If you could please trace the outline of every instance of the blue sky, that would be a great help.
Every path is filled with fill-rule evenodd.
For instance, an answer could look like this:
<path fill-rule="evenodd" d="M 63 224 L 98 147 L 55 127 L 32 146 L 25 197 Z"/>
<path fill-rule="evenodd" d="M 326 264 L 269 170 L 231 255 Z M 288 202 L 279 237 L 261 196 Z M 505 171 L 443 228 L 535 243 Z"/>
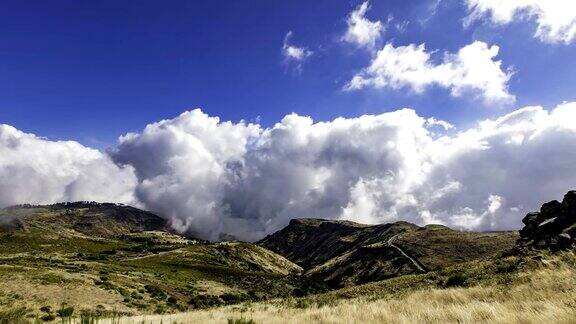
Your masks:
<path fill-rule="evenodd" d="M 525 0 L 353 1 L 141 1 L 3 1 L 0 12 L 0 208 L 21 203 L 43 204 L 83 200 L 126 203 L 164 215 L 177 231 L 217 241 L 223 233 L 254 241 L 285 226 L 292 218 L 306 217 L 342 219 L 375 224 L 403 220 L 422 225 L 436 223 L 467 230 L 518 229 L 524 216 L 548 200 L 559 199 L 576 184 L 576 1 Z"/>
<path fill-rule="evenodd" d="M 412 107 L 421 115 L 439 118 L 464 127 L 480 119 L 501 115 L 518 107 L 529 105 L 553 106 L 564 101 L 576 101 L 576 44 L 542 42 L 534 37 L 535 19 L 526 19 L 499 26 L 478 20 L 465 29 L 462 20 L 469 14 L 463 1 L 443 0 L 436 7 L 432 1 L 372 1 L 366 17 L 372 21 L 381 21 L 387 26 L 376 46 L 376 50 L 389 42 L 396 46 L 425 43 L 434 60 L 440 60 L 444 52 L 453 53 L 476 40 L 499 46 L 500 51 L 496 59 L 502 61 L 503 68 L 512 68 L 514 72 L 508 83 L 508 91 L 517 98 L 515 103 L 490 105 L 469 95 L 454 98 L 447 89 L 432 85 L 418 95 L 409 89 L 365 89 L 343 92 L 344 85 L 359 71 L 370 64 L 373 53 L 341 40 L 347 29 L 346 18 L 362 1 L 260 1 L 3 1 L 0 22 L 0 122 L 53 139 L 72 139 L 93 147 L 103 148 L 114 145 L 118 136 L 129 131 L 138 131 L 148 123 L 177 116 L 184 110 L 200 107 L 207 113 L 225 120 L 259 120 L 263 126 L 271 126 L 290 112 L 311 116 L 316 120 L 330 120 L 340 116 L 350 117 L 395 110 L 401 107 Z M 291 44 L 307 48 L 315 53 L 297 65 L 286 63 L 282 56 L 283 39 L 292 30 Z M 402 23 L 405 27 L 401 30 L 394 25 Z"/>

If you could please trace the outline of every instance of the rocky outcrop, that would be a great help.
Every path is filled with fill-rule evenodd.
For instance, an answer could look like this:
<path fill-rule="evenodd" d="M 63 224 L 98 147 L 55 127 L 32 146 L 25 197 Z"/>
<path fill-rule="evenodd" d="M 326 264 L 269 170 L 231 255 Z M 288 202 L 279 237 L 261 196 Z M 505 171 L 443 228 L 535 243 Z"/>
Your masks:
<path fill-rule="evenodd" d="M 519 246 L 533 246 L 539 248 L 547 248 L 553 250 L 559 250 L 573 247 L 576 243 L 576 191 L 569 191 L 564 197 L 562 202 L 553 201 L 543 204 L 539 212 L 530 212 L 524 217 L 522 221 L 525 225 L 519 232 L 520 236 L 518 243 Z"/>

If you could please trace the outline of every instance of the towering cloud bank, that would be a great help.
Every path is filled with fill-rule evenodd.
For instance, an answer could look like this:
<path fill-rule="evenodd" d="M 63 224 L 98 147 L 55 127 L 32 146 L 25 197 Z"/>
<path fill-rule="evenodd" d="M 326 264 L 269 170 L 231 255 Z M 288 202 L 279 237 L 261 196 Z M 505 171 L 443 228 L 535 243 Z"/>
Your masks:
<path fill-rule="evenodd" d="M 557 198 L 576 184 L 576 124 L 576 103 L 566 103 L 548 111 L 540 107 L 526 107 L 495 119 L 483 121 L 466 130 L 450 129 L 450 124 L 430 118 L 423 118 L 409 108 L 379 115 L 366 115 L 356 118 L 338 118 L 329 122 L 314 122 L 312 118 L 291 114 L 272 127 L 264 129 L 255 124 L 223 122 L 198 110 L 187 112 L 175 118 L 148 125 L 141 133 L 125 135 L 109 153 L 115 163 L 107 156 L 73 142 L 53 142 L 20 132 L 8 126 L 0 127 L 0 204 L 5 205 L 18 202 L 45 202 L 82 199 L 130 201 L 133 194 L 141 205 L 168 217 L 176 230 L 216 240 L 223 234 L 232 234 L 241 239 L 254 240 L 287 224 L 291 218 L 310 217 L 346 219 L 369 223 L 376 223 L 405 220 L 421 224 L 440 223 L 464 229 L 485 230 L 518 228 L 525 213 L 538 207 L 539 202 Z"/>
<path fill-rule="evenodd" d="M 7 125 L 0 125 L 0 207 L 23 203 L 42 204 L 63 201 L 72 201 L 85 200 L 105 202 L 109 201 L 136 204 L 133 194 L 137 181 L 131 166 L 119 167 L 106 155 L 96 150 L 85 147 L 73 141 L 50 141 L 31 134 L 27 134 Z"/>
<path fill-rule="evenodd" d="M 183 114 L 173 120 L 165 120 L 147 126 L 141 134 L 128 134 L 120 138 L 118 146 L 110 153 L 119 164 L 134 166 L 139 179 L 139 184 L 136 189 L 136 195 L 148 208 L 170 219 L 175 229 L 205 238 L 218 239 L 219 234 L 227 232 L 236 233 L 236 229 L 226 226 L 226 220 L 230 217 L 229 208 L 223 203 L 225 190 L 234 166 L 241 162 L 249 147 L 252 139 L 260 135 L 260 126 L 251 124 L 225 122 L 221 123 L 217 117 L 210 117 L 198 109 Z"/>
<path fill-rule="evenodd" d="M 536 207 L 539 202 L 556 197 L 576 183 L 573 167 L 576 162 L 576 126 L 568 121 L 576 119 L 576 103 L 562 104 L 549 112 L 540 107 L 527 107 L 496 119 L 483 121 L 473 128 L 458 132 L 445 130 L 442 126 L 450 126 L 433 119 L 425 119 L 408 109 L 377 115 L 315 123 L 308 117 L 289 115 L 269 130 L 245 123 L 221 123 L 198 110 L 146 127 L 142 134 L 130 134 L 122 138 L 113 155 L 118 163 L 134 165 L 140 180 L 136 193 L 139 199 L 148 207 L 172 218 L 176 228 L 216 240 L 224 232 L 246 239 L 256 239 L 285 225 L 291 218 L 304 217 L 338 218 L 370 223 L 404 220 L 420 223 L 442 223 L 460 228 L 480 230 L 514 228 L 518 226 L 523 213 Z"/>

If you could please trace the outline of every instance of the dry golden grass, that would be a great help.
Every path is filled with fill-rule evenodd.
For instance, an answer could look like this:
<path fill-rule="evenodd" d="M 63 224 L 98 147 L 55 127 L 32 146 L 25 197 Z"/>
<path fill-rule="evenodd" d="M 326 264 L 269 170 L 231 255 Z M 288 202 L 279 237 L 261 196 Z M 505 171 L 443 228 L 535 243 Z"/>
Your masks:
<path fill-rule="evenodd" d="M 153 315 L 116 319 L 114 323 L 227 323 L 229 319 L 250 319 L 257 323 L 486 323 L 576 323 L 576 255 L 572 252 L 561 254 L 543 261 L 541 265 L 528 271 L 518 273 L 510 283 L 463 288 L 433 289 L 418 290 L 400 297 L 391 298 L 384 296 L 380 298 L 369 298 L 363 297 L 347 300 L 337 300 L 332 304 L 319 307 L 296 308 L 280 301 L 239 306 L 232 306 L 202 311 L 198 311 L 168 315 Z"/>
<path fill-rule="evenodd" d="M 71 274 L 64 271 L 54 270 L 49 271 L 37 270 L 27 270 L 23 267 L 19 273 L 14 272 L 12 273 L 0 275 L 0 311 L 5 310 L 5 305 L 7 296 L 19 296 L 12 301 L 10 306 L 26 307 L 30 309 L 36 309 L 37 305 L 50 306 L 54 309 L 58 309 L 62 303 L 68 304 L 72 304 L 78 309 L 90 309 L 97 305 L 103 305 L 110 309 L 114 309 L 120 312 L 127 312 L 130 310 L 121 303 L 122 296 L 96 286 L 91 283 L 89 279 L 84 276 L 77 274 Z M 0 270 L 8 267 L 0 265 Z"/>

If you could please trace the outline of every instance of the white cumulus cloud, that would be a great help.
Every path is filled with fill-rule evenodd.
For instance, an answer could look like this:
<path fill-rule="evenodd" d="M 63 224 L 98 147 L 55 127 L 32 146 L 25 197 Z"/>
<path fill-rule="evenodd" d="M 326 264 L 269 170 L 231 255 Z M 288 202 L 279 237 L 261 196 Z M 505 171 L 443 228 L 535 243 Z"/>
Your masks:
<path fill-rule="evenodd" d="M 0 125 L 0 207 L 23 203 L 40 204 L 68 201 L 86 200 L 104 202 L 135 203 L 133 194 L 137 180 L 131 166 L 119 167 L 105 154 L 72 141 L 52 141 L 30 134 L 22 132 L 9 125 Z"/>
<path fill-rule="evenodd" d="M 177 230 L 216 240 L 224 233 L 248 240 L 258 239 L 286 225 L 291 218 L 312 217 L 352 220 L 367 223 L 379 223 L 404 220 L 419 224 L 438 223 L 469 230 L 493 230 L 518 228 L 523 215 L 546 201 L 560 197 L 576 183 L 573 167 L 576 162 L 576 127 L 572 122 L 576 117 L 576 103 L 566 103 L 548 111 L 541 107 L 525 107 L 495 119 L 484 120 L 469 129 L 445 131 L 451 125 L 436 119 L 420 117 L 414 110 L 404 109 L 378 115 L 366 115 L 355 118 L 340 118 L 326 122 L 314 122 L 311 118 L 294 114 L 288 115 L 270 129 L 253 124 L 222 122 L 197 110 L 186 113 L 176 118 L 147 126 L 141 134 L 132 134 L 122 137 L 113 155 L 117 163 L 133 165 L 140 179 L 135 193 L 145 206 L 170 218 Z"/>
<path fill-rule="evenodd" d="M 375 47 L 377 41 L 381 38 L 382 34 L 385 30 L 385 27 L 381 21 L 372 21 L 366 18 L 366 14 L 370 7 L 369 2 L 367 1 L 358 6 L 354 11 L 352 11 L 347 19 L 347 28 L 346 32 L 342 38 L 343 41 L 354 44 L 360 47 L 364 47 L 371 49 Z"/>
<path fill-rule="evenodd" d="M 130 133 L 120 137 L 118 145 L 106 154 L 71 141 L 51 141 L 4 125 L 0 126 L 0 206 L 22 203 L 50 203 L 59 201 L 92 200 L 130 203 L 160 213 L 177 231 L 209 239 L 218 239 L 224 234 L 231 234 L 241 239 L 254 240 L 281 228 L 293 218 L 314 217 L 351 220 L 366 223 L 380 223 L 404 220 L 418 224 L 439 223 L 468 230 L 497 230 L 518 228 L 525 213 L 537 209 L 543 202 L 559 198 L 576 185 L 576 102 L 562 104 L 548 110 L 538 106 L 524 107 L 496 118 L 481 121 L 467 129 L 450 129 L 452 125 L 436 118 L 419 116 L 413 109 L 403 109 L 387 113 L 315 122 L 309 117 L 291 114 L 269 128 L 243 122 L 222 121 L 197 109 L 147 126 L 140 133 Z"/>
<path fill-rule="evenodd" d="M 568 44 L 573 42 L 576 38 L 576 2 L 569 0 L 466 0 L 467 7 L 470 14 L 465 20 L 465 24 L 468 25 L 472 22 L 479 19 L 486 18 L 490 19 L 493 23 L 501 25 L 510 23 L 514 21 L 528 19 L 536 19 L 537 28 L 534 36 L 545 42 L 556 43 L 563 43 Z"/>
<path fill-rule="evenodd" d="M 227 213 L 226 206 L 222 205 L 223 189 L 228 181 L 227 176 L 234 165 L 242 160 L 251 138 L 259 134 L 260 130 L 259 125 L 225 122 L 221 123 L 217 117 L 210 117 L 198 109 L 184 113 L 172 120 L 164 120 L 147 126 L 141 134 L 128 134 L 120 138 L 118 146 L 110 153 L 119 164 L 134 166 L 140 182 L 136 189 L 136 196 L 148 208 L 170 219 L 175 229 L 204 237 L 218 239 L 218 234 L 222 232 L 223 222 Z"/>
<path fill-rule="evenodd" d="M 428 87 L 433 85 L 449 89 L 452 96 L 460 96 L 471 94 L 481 98 L 487 103 L 509 103 L 514 101 L 515 97 L 508 92 L 507 84 L 513 72 L 502 69 L 502 62 L 495 60 L 500 48 L 496 45 L 488 46 L 485 42 L 476 41 L 460 49 L 456 54 L 446 53 L 441 63 L 436 64 L 432 61 L 430 52 L 426 51 L 424 44 L 419 45 L 395 46 L 389 43 L 376 54 L 369 66 L 358 73 L 345 85 L 345 90 L 354 90 L 366 88 L 387 88 L 398 89 L 407 87 L 420 94 Z"/>

